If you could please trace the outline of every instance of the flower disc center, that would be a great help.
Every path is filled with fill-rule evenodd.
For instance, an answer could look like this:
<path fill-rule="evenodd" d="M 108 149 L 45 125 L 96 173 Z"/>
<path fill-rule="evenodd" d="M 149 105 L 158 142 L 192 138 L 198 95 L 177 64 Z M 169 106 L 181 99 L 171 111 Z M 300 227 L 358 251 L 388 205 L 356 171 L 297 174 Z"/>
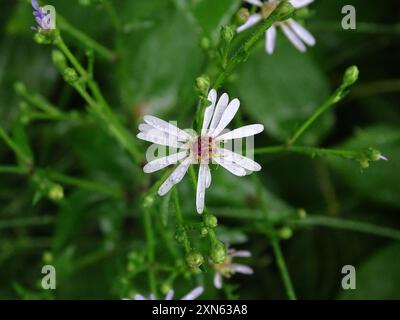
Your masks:
<path fill-rule="evenodd" d="M 195 158 L 198 162 L 199 163 L 208 163 L 212 157 L 216 149 L 214 137 L 213 139 L 211 136 L 203 135 L 205 136 L 198 136 L 194 141 L 192 145 L 191 150 Z"/>

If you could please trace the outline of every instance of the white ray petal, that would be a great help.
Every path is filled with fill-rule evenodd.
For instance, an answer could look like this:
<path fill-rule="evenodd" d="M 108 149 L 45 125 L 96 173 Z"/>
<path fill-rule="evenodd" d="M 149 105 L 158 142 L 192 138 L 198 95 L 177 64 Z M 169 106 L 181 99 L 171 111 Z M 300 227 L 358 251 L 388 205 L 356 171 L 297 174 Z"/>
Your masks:
<path fill-rule="evenodd" d="M 173 186 L 181 181 L 185 175 L 192 161 L 192 157 L 188 157 L 183 161 L 182 161 L 172 173 L 160 187 L 158 191 L 159 196 L 163 196 L 170 191 L 170 190 Z"/>
<path fill-rule="evenodd" d="M 151 295 L 150 293 L 149 300 L 157 300 L 154 294 L 152 293 Z"/>
<path fill-rule="evenodd" d="M 388 158 L 382 155 L 380 155 L 379 157 L 379 161 L 380 160 L 388 161 Z"/>
<path fill-rule="evenodd" d="M 145 133 L 151 130 L 156 130 L 155 128 L 148 124 L 143 123 L 139 125 L 139 130 L 144 133 Z"/>
<path fill-rule="evenodd" d="M 254 273 L 253 269 L 247 266 L 241 264 L 237 264 L 233 263 L 232 266 L 232 268 L 235 272 L 243 274 L 247 274 L 250 275 Z"/>
<path fill-rule="evenodd" d="M 204 292 L 204 288 L 200 286 L 198 287 L 197 287 L 191 291 L 183 297 L 182 296 L 181 300 L 195 300 L 197 298 Z"/>
<path fill-rule="evenodd" d="M 212 179 L 211 172 L 211 171 L 208 165 L 207 164 L 206 171 L 206 188 L 209 188 L 211 184 Z"/>
<path fill-rule="evenodd" d="M 242 167 L 238 165 L 233 162 L 228 161 L 222 158 L 216 157 L 214 157 L 213 160 L 216 163 L 220 165 L 233 174 L 237 176 L 245 176 L 246 174 L 246 170 Z"/>
<path fill-rule="evenodd" d="M 220 98 L 215 109 L 213 117 L 209 127 L 210 130 L 209 135 L 215 129 L 220 121 L 222 116 L 228 105 L 229 101 L 229 97 L 227 93 L 224 93 Z"/>
<path fill-rule="evenodd" d="M 218 124 L 215 130 L 213 130 L 211 135 L 214 137 L 218 136 L 226 127 L 231 121 L 234 117 L 238 110 L 240 106 L 240 101 L 237 99 L 233 99 L 229 104 L 222 115 L 221 119 Z"/>
<path fill-rule="evenodd" d="M 251 171 L 260 171 L 262 168 L 258 163 L 251 159 L 243 156 L 237 153 L 231 151 L 227 149 L 219 148 L 217 148 L 216 153 L 225 161 L 232 162 L 245 169 Z"/>
<path fill-rule="evenodd" d="M 174 290 L 170 289 L 167 293 L 165 299 L 166 300 L 172 300 L 172 299 L 174 295 Z"/>
<path fill-rule="evenodd" d="M 231 257 L 251 257 L 251 252 L 246 250 L 237 250 L 239 251 L 235 251 L 231 253 Z"/>
<path fill-rule="evenodd" d="M 168 146 L 176 148 L 183 148 L 183 143 L 179 142 L 177 137 L 175 136 L 169 135 L 165 133 L 163 134 L 155 134 L 155 131 L 150 131 L 146 133 L 140 132 L 137 136 L 137 138 L 143 140 L 154 143 L 160 145 Z"/>
<path fill-rule="evenodd" d="M 134 300 L 147 300 L 144 296 L 140 294 L 137 294 L 134 296 Z"/>
<path fill-rule="evenodd" d="M 287 22 L 291 28 L 297 35 L 298 37 L 308 45 L 310 46 L 314 46 L 316 42 L 316 41 L 313 35 L 306 29 L 300 24 L 293 19 L 289 19 Z"/>
<path fill-rule="evenodd" d="M 174 164 L 183 159 L 187 156 L 188 152 L 186 150 L 178 153 L 177 153 L 154 160 L 148 163 L 144 166 L 143 171 L 146 173 L 150 173 L 155 172 L 164 168 L 172 164 Z"/>
<path fill-rule="evenodd" d="M 265 46 L 266 51 L 268 54 L 272 54 L 274 52 L 276 41 L 276 35 L 277 33 L 276 28 L 273 24 L 266 32 L 265 34 L 266 36 L 266 48 Z"/>
<path fill-rule="evenodd" d="M 217 92 L 215 89 L 211 89 L 208 95 L 208 99 L 211 103 L 212 104 L 205 109 L 203 124 L 202 127 L 203 130 L 208 129 L 210 123 L 213 116 L 217 98 Z"/>
<path fill-rule="evenodd" d="M 296 9 L 301 8 L 307 6 L 313 2 L 315 1 L 313 0 L 291 0 L 289 1 Z"/>
<path fill-rule="evenodd" d="M 284 23 L 282 23 L 281 26 L 282 30 L 288 39 L 300 52 L 304 52 L 306 51 L 306 47 L 304 44 L 296 34 Z"/>
<path fill-rule="evenodd" d="M 260 124 L 252 124 L 254 125 L 250 125 L 244 126 L 224 134 L 217 137 L 216 136 L 216 141 L 224 141 L 233 139 L 237 139 L 251 136 L 255 135 L 263 131 L 264 130 L 264 126 Z"/>
<path fill-rule="evenodd" d="M 260 21 L 262 20 L 262 18 L 261 14 L 254 14 L 250 16 L 247 21 L 236 29 L 236 32 L 239 33 L 245 31 L 245 30 L 250 28 L 256 24 Z"/>
<path fill-rule="evenodd" d="M 221 289 L 222 287 L 222 277 L 220 273 L 218 272 L 216 272 L 214 276 L 214 285 L 217 289 Z"/>
<path fill-rule="evenodd" d="M 206 171 L 208 166 L 207 164 L 200 164 L 197 184 L 196 201 L 196 208 L 198 213 L 200 214 L 202 213 L 204 209 L 205 197 L 206 183 L 207 175 Z"/>
<path fill-rule="evenodd" d="M 175 126 L 163 120 L 156 117 L 150 115 L 146 115 L 145 117 L 144 115 L 144 121 L 149 124 L 158 129 L 171 135 L 177 136 L 178 138 L 183 140 L 185 141 L 190 139 L 191 137 L 189 134 Z"/>
<path fill-rule="evenodd" d="M 252 4 L 256 6 L 262 7 L 263 5 L 262 1 L 260 0 L 243 0 L 246 2 L 250 4 Z"/>

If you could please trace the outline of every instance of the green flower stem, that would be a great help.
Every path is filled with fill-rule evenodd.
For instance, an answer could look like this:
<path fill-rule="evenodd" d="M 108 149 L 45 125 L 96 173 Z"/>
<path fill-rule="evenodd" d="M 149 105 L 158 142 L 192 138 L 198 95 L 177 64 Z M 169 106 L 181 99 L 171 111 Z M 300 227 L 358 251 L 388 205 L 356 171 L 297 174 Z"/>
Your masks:
<path fill-rule="evenodd" d="M 43 216 L 37 217 L 33 216 L 35 217 L 23 217 L 16 219 L 14 219 L 0 220 L 0 229 L 13 228 L 21 228 L 26 227 L 41 226 L 50 224 L 54 223 L 54 219 L 55 220 L 53 216 Z"/>
<path fill-rule="evenodd" d="M 279 242 L 277 239 L 271 239 L 271 242 L 274 253 L 277 263 L 278 268 L 281 274 L 282 280 L 283 280 L 287 295 L 290 300 L 297 300 L 296 295 L 293 287 L 285 261 L 280 247 Z"/>
<path fill-rule="evenodd" d="M 279 240 L 276 235 L 273 223 L 270 219 L 267 213 L 268 211 L 268 205 L 262 195 L 263 189 L 264 187 L 260 179 L 257 175 L 253 173 L 253 180 L 255 183 L 258 197 L 260 201 L 261 207 L 263 211 L 264 216 L 265 226 L 263 231 L 269 239 L 271 243 L 276 260 L 278 269 L 280 273 L 287 295 L 290 300 L 297 300 L 296 296 L 287 266 L 280 247 Z"/>
<path fill-rule="evenodd" d="M 120 122 L 109 106 L 98 87 L 97 83 L 91 78 L 87 72 L 69 49 L 59 34 L 55 42 L 56 45 L 64 54 L 81 76 L 85 80 L 95 96 L 96 100 L 91 97 L 84 87 L 78 84 L 74 84 L 73 86 L 87 102 L 96 112 L 104 123 L 106 127 L 110 130 L 112 134 L 119 142 L 130 154 L 134 161 L 138 164 L 141 162 L 142 155 L 137 148 L 132 136 Z"/>
<path fill-rule="evenodd" d="M 292 146 L 283 145 L 279 146 L 273 146 L 253 149 L 255 154 L 275 154 L 285 152 L 290 152 L 303 154 L 308 155 L 313 157 L 320 156 L 334 156 L 352 160 L 356 160 L 360 158 L 364 151 L 342 150 L 332 149 L 320 148 L 305 146 Z"/>
<path fill-rule="evenodd" d="M 317 226 L 335 228 L 339 229 L 359 232 L 367 234 L 379 236 L 388 238 L 400 241 L 400 230 L 395 229 L 386 227 L 378 226 L 369 223 L 358 221 L 344 219 L 332 217 L 322 216 L 308 216 L 302 219 L 291 220 L 287 222 L 291 225 L 304 227 L 311 226 Z"/>
<path fill-rule="evenodd" d="M 292 146 L 300 137 L 320 116 L 333 106 L 339 102 L 347 95 L 349 87 L 357 81 L 358 77 L 358 68 L 354 66 L 347 69 L 343 78 L 342 84 L 336 90 L 315 112 L 308 120 L 304 122 L 302 126 L 296 131 L 292 137 L 288 140 L 287 145 Z"/>
<path fill-rule="evenodd" d="M 275 22 L 289 19 L 293 15 L 294 11 L 293 7 L 290 3 L 286 1 L 282 1 L 277 7 L 269 16 L 268 18 L 264 20 L 256 30 L 239 48 L 236 52 L 231 58 L 228 62 L 226 67 L 224 71 L 220 74 L 215 82 L 214 87 L 217 90 L 225 81 L 237 66 L 243 62 L 246 61 L 251 50 L 257 43 L 265 34 L 266 30 L 270 28 Z"/>
<path fill-rule="evenodd" d="M 266 30 L 270 28 L 275 22 L 289 19 L 294 14 L 294 7 L 290 3 L 285 0 L 280 3 L 276 9 L 272 12 L 268 18 L 264 20 L 256 30 L 239 48 L 227 62 L 223 63 L 225 66 L 224 70 L 219 74 L 213 86 L 214 90 L 220 88 L 226 80 L 232 73 L 238 65 L 246 61 L 251 51 L 262 37 L 264 37 Z M 196 119 L 198 133 L 201 128 L 204 116 L 204 112 L 209 103 L 206 96 L 201 96 L 197 110 Z"/>
<path fill-rule="evenodd" d="M 33 162 L 33 159 L 25 153 L 1 127 L 0 128 L 0 139 L 2 139 L 13 151 L 18 158 L 22 160 L 27 167 L 31 167 Z"/>
<path fill-rule="evenodd" d="M 27 171 L 26 168 L 15 166 L 0 166 L 0 174 L 11 174 L 24 175 L 28 173 L 28 169 Z"/>
<path fill-rule="evenodd" d="M 179 230 L 181 232 L 182 238 L 182 243 L 184 247 L 186 253 L 188 253 L 191 251 L 191 247 L 187 233 L 185 229 L 185 226 L 183 217 L 182 212 L 180 207 L 178 190 L 176 186 L 172 189 L 173 194 L 172 195 L 173 197 L 175 209 L 176 219 Z"/>
<path fill-rule="evenodd" d="M 119 31 L 122 29 L 122 24 L 120 20 L 119 16 L 118 16 L 113 4 L 112 1 L 108 0 L 105 0 L 103 3 L 106 10 L 116 30 Z"/>
<path fill-rule="evenodd" d="M 111 50 L 102 45 L 88 36 L 72 25 L 63 17 L 57 14 L 57 23 L 61 30 L 62 30 L 68 34 L 72 37 L 79 41 L 86 47 L 88 47 L 98 53 L 98 55 L 111 62 L 114 62 L 116 58 L 116 54 Z"/>
<path fill-rule="evenodd" d="M 65 175 L 61 173 L 55 171 L 49 170 L 40 170 L 43 174 L 45 176 L 51 180 L 58 182 L 62 184 L 69 185 L 88 190 L 108 195 L 112 197 L 120 199 L 123 198 L 123 192 L 117 188 L 108 186 L 107 184 L 94 182 L 89 180 L 86 180 Z"/>
<path fill-rule="evenodd" d="M 148 279 L 151 292 L 157 297 L 157 291 L 156 276 L 154 271 L 155 251 L 155 241 L 151 217 L 151 208 L 144 208 L 143 212 L 144 220 L 144 224 L 146 236 L 147 244 L 147 256 L 149 265 L 148 272 Z"/>

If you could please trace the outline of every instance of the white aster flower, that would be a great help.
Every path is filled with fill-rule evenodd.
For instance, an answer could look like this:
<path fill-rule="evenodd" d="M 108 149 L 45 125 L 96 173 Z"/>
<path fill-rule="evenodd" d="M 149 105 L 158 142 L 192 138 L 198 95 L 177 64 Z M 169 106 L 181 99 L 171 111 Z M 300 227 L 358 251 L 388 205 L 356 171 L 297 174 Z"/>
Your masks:
<path fill-rule="evenodd" d="M 291 18 L 285 21 L 274 23 L 266 32 L 266 44 L 265 49 L 268 54 L 272 54 L 274 50 L 276 41 L 277 28 L 281 28 L 284 34 L 295 47 L 301 52 L 305 52 L 307 49 L 306 45 L 311 46 L 315 45 L 316 41 L 313 35 L 300 24 Z M 261 8 L 260 12 L 253 14 L 248 18 L 247 22 L 237 28 L 237 32 L 241 32 L 253 26 L 262 20 L 267 18 L 279 4 L 281 0 L 268 0 L 264 1 L 258 0 L 243 0 L 246 2 Z M 296 9 L 304 7 L 315 1 L 313 0 L 288 0 Z"/>
<path fill-rule="evenodd" d="M 253 274 L 253 270 L 249 267 L 241 264 L 233 263 L 233 258 L 238 257 L 251 257 L 251 253 L 249 251 L 243 250 L 236 251 L 236 250 L 232 248 L 228 250 L 228 253 L 224 262 L 217 264 L 212 264 L 215 271 L 214 280 L 214 286 L 218 289 L 222 289 L 222 281 L 223 277 L 225 278 L 229 278 L 236 273 L 239 273 L 249 275 Z"/>
<path fill-rule="evenodd" d="M 234 117 L 240 106 L 240 102 L 237 98 L 229 102 L 229 96 L 225 93 L 217 100 L 217 90 L 211 89 L 207 98 L 211 104 L 205 110 L 201 133 L 184 131 L 171 124 L 152 116 L 144 116 L 145 123 L 139 126 L 140 133 L 136 137 L 156 144 L 176 148 L 179 152 L 148 162 L 143 169 L 145 173 L 151 173 L 162 169 L 170 165 L 180 162 L 173 172 L 159 188 L 158 193 L 161 197 L 169 192 L 173 186 L 182 180 L 191 164 L 199 164 L 199 171 L 197 184 L 196 201 L 197 212 L 202 214 L 205 204 L 205 192 L 211 183 L 211 172 L 209 166 L 210 162 L 220 165 L 233 174 L 239 176 L 244 176 L 255 171 L 261 170 L 261 166 L 251 159 L 220 146 L 223 142 L 253 136 L 263 131 L 264 127 L 260 124 L 248 125 L 223 134 L 223 132 Z"/>
<path fill-rule="evenodd" d="M 199 286 L 194 289 L 180 299 L 181 300 L 194 300 L 198 298 L 204 291 L 204 287 Z M 147 298 L 140 294 L 136 294 L 134 297 L 134 300 L 157 300 L 154 294 L 152 294 Z M 164 300 L 172 300 L 174 295 L 174 290 L 170 289 L 167 293 Z"/>

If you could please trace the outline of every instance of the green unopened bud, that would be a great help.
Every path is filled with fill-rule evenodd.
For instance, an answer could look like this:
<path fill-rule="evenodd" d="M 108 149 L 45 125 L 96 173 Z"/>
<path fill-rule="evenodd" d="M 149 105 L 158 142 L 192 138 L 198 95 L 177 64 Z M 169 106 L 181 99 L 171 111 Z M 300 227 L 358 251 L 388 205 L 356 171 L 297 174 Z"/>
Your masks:
<path fill-rule="evenodd" d="M 62 186 L 58 184 L 54 184 L 49 188 L 48 195 L 49 199 L 53 200 L 54 201 L 59 201 L 63 199 L 64 197 L 64 191 Z"/>
<path fill-rule="evenodd" d="M 152 206 L 154 203 L 154 197 L 149 195 L 145 197 L 143 202 L 143 206 L 144 208 L 148 208 L 152 207 Z"/>
<path fill-rule="evenodd" d="M 208 37 L 204 37 L 202 38 L 200 43 L 201 47 L 202 48 L 206 50 L 210 48 L 211 46 L 211 41 Z"/>
<path fill-rule="evenodd" d="M 17 94 L 21 95 L 25 95 L 27 92 L 26 85 L 22 82 L 15 82 L 14 85 L 14 90 L 15 90 Z"/>
<path fill-rule="evenodd" d="M 69 83 L 72 84 L 76 83 L 77 82 L 79 78 L 77 72 L 72 68 L 66 68 L 63 73 L 64 80 Z"/>
<path fill-rule="evenodd" d="M 283 228 L 278 231 L 279 237 L 285 240 L 287 240 L 291 238 L 293 234 L 293 233 L 292 229 L 288 227 L 285 227 Z"/>
<path fill-rule="evenodd" d="M 293 6 L 290 2 L 287 1 L 282 3 L 277 7 L 278 13 L 277 20 L 280 21 L 289 19 L 294 13 L 295 12 L 295 8 Z"/>
<path fill-rule="evenodd" d="M 370 164 L 369 165 L 369 161 L 368 159 L 364 159 L 359 161 L 361 168 L 361 169 L 365 169 L 369 168 Z"/>
<path fill-rule="evenodd" d="M 214 215 L 210 214 L 206 214 L 203 219 L 205 226 L 209 228 L 213 228 L 217 227 L 218 223 L 218 221 L 216 217 Z"/>
<path fill-rule="evenodd" d="M 164 282 L 161 286 L 161 290 L 162 294 L 165 294 L 163 295 L 168 294 L 166 293 L 172 289 L 171 283 L 168 281 Z"/>
<path fill-rule="evenodd" d="M 52 53 L 52 60 L 54 64 L 58 69 L 61 72 L 65 72 L 63 71 L 67 68 L 67 64 L 66 59 L 64 55 L 61 51 L 57 50 L 53 50 Z"/>
<path fill-rule="evenodd" d="M 183 228 L 178 228 L 176 231 L 175 235 L 175 239 L 179 244 L 183 244 L 185 240 L 186 237 L 185 232 Z"/>
<path fill-rule="evenodd" d="M 307 216 L 307 212 L 303 209 L 299 209 L 297 212 L 299 218 L 302 219 L 306 218 Z"/>
<path fill-rule="evenodd" d="M 201 227 L 200 234 L 203 238 L 204 237 L 208 235 L 208 229 L 206 227 L 203 227 L 202 229 Z"/>
<path fill-rule="evenodd" d="M 213 262 L 217 264 L 225 261 L 227 254 L 227 250 L 225 244 L 220 241 L 214 241 L 211 246 L 211 258 Z"/>
<path fill-rule="evenodd" d="M 47 264 L 52 264 L 53 260 L 53 256 L 52 252 L 48 251 L 45 251 L 43 254 L 43 258 L 42 258 L 44 263 Z"/>
<path fill-rule="evenodd" d="M 196 86 L 199 92 L 206 95 L 207 94 L 210 87 L 210 78 L 206 75 L 202 75 L 196 79 Z"/>
<path fill-rule="evenodd" d="M 343 78 L 343 84 L 347 86 L 351 86 L 352 85 L 358 80 L 359 74 L 359 68 L 358 70 L 357 66 L 350 66 L 346 71 Z"/>
<path fill-rule="evenodd" d="M 200 267 L 203 263 L 204 262 L 204 258 L 200 253 L 193 251 L 186 256 L 186 261 L 188 265 L 192 268 L 196 268 Z"/>
<path fill-rule="evenodd" d="M 245 23 L 246 23 L 250 16 L 250 13 L 248 9 L 246 8 L 242 8 L 237 12 L 236 17 L 237 23 L 241 25 Z"/>
<path fill-rule="evenodd" d="M 236 33 L 234 28 L 232 26 L 226 25 L 228 26 L 223 26 L 221 32 L 221 36 L 223 41 L 228 44 L 229 43 L 231 42 L 234 37 Z"/>
<path fill-rule="evenodd" d="M 367 152 L 367 156 L 369 160 L 374 161 L 385 160 L 389 160 L 381 154 L 381 152 L 375 149 L 371 148 L 369 148 Z"/>
<path fill-rule="evenodd" d="M 54 29 L 55 30 L 48 30 L 44 31 L 42 30 L 38 32 L 35 33 L 34 37 L 34 41 L 38 43 L 39 44 L 43 44 L 47 45 L 49 44 L 53 44 L 59 35 L 58 30 Z"/>

